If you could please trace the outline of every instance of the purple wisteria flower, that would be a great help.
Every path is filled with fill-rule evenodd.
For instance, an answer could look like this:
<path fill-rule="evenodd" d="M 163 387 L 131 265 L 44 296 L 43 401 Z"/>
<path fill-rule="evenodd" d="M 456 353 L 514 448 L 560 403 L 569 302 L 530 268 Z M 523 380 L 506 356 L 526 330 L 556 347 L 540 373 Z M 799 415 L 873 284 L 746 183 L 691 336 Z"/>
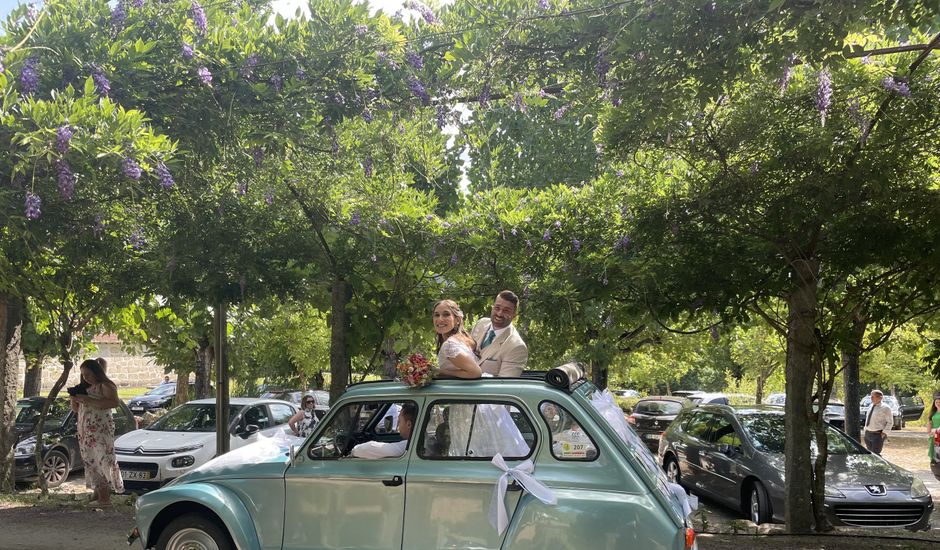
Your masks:
<path fill-rule="evenodd" d="M 374 117 L 370 110 L 368 108 L 364 108 L 362 113 L 362 117 L 366 123 L 372 123 L 374 119 Z"/>
<path fill-rule="evenodd" d="M 751 174 L 755 174 L 759 172 L 760 170 L 760 162 L 758 161 L 754 161 L 751 165 L 749 170 Z"/>
<path fill-rule="evenodd" d="M 107 97 L 110 92 L 110 81 L 105 75 L 102 69 L 98 66 L 93 66 L 92 77 L 97 93 L 101 96 Z"/>
<path fill-rule="evenodd" d="M 430 97 L 421 81 L 413 75 L 408 77 L 408 86 L 413 95 L 421 100 L 424 105 L 430 105 Z"/>
<path fill-rule="evenodd" d="M 429 214 L 425 216 L 425 220 L 429 222 L 432 221 L 433 221 L 434 217 L 432 214 Z"/>
<path fill-rule="evenodd" d="M 103 234 L 105 229 L 102 216 L 96 214 L 93 226 L 93 231 L 96 237 L 100 238 Z"/>
<path fill-rule="evenodd" d="M 414 0 L 406 0 L 403 4 L 404 8 L 418 11 L 422 16 L 426 23 L 431 24 L 437 24 L 439 21 L 433 11 L 427 6 Z"/>
<path fill-rule="evenodd" d="M 456 252 L 451 255 L 449 262 L 449 265 L 452 267 L 456 266 L 458 262 L 458 257 L 456 253 Z"/>
<path fill-rule="evenodd" d="M 131 4 L 132 6 L 133 7 L 138 9 L 143 7 L 144 5 L 144 0 L 132 0 Z"/>
<path fill-rule="evenodd" d="M 624 235 L 615 243 L 614 248 L 615 251 L 623 251 L 627 249 L 630 245 L 632 241 L 628 235 Z"/>
<path fill-rule="evenodd" d="M 358 212 L 353 212 L 350 219 L 349 224 L 354 227 L 360 225 L 361 221 L 361 216 L 359 212 L 357 211 Z"/>
<path fill-rule="evenodd" d="M 405 55 L 405 59 L 407 63 L 415 69 L 418 70 L 422 69 L 424 66 L 424 61 L 422 57 L 419 53 L 412 51 L 408 51 Z"/>
<path fill-rule="evenodd" d="M 595 73 L 597 76 L 599 86 L 604 87 L 607 85 L 607 76 L 611 67 L 611 64 L 607 54 L 606 50 L 599 50 L 596 56 L 595 63 Z"/>
<path fill-rule="evenodd" d="M 197 74 L 203 85 L 210 86 L 212 82 L 212 75 L 208 68 L 204 66 L 198 67 Z"/>
<path fill-rule="evenodd" d="M 21 93 L 24 95 L 31 95 L 39 91 L 39 61 L 38 57 L 34 56 L 25 60 L 21 69 L 19 80 Z"/>
<path fill-rule="evenodd" d="M 194 53 L 194 47 L 189 44 L 185 42 L 181 44 L 181 54 L 184 59 L 189 60 L 193 59 Z"/>
<path fill-rule="evenodd" d="M 266 191 L 264 195 L 264 199 L 265 203 L 269 206 L 273 205 L 274 201 L 274 195 L 272 191 L 268 190 L 269 191 Z"/>
<path fill-rule="evenodd" d="M 366 34 L 368 31 L 368 26 L 364 24 L 360 24 L 355 26 L 355 31 L 358 36 L 362 36 Z"/>
<path fill-rule="evenodd" d="M 447 110 L 443 105 L 438 105 L 436 109 L 436 123 L 439 130 L 444 128 L 446 124 Z"/>
<path fill-rule="evenodd" d="M 554 120 L 561 120 L 566 113 L 569 107 L 567 104 L 563 105 L 554 112 L 553 115 Z"/>
<path fill-rule="evenodd" d="M 793 74 L 797 58 L 795 54 L 789 55 L 784 69 L 784 73 L 779 82 L 779 88 L 781 96 L 785 93 Z"/>
<path fill-rule="evenodd" d="M 38 12 L 37 7 L 35 3 L 28 3 L 26 18 L 29 23 L 33 23 L 37 20 L 38 16 Z"/>
<path fill-rule="evenodd" d="M 888 76 L 883 79 L 882 84 L 885 89 L 890 92 L 896 93 L 904 97 L 909 98 L 912 96 L 908 83 L 904 80 Z"/>
<path fill-rule="evenodd" d="M 580 251 L 582 245 L 582 241 L 577 239 L 573 239 L 572 242 L 572 247 L 574 252 L 576 253 Z"/>
<path fill-rule="evenodd" d="M 371 154 L 367 154 L 363 162 L 363 167 L 364 173 L 366 177 L 371 178 L 373 174 L 373 160 Z"/>
<path fill-rule="evenodd" d="M 533 250 L 533 246 L 531 240 L 526 240 L 525 243 L 526 248 L 527 252 L 531 254 Z"/>
<path fill-rule="evenodd" d="M 545 229 L 543 233 L 542 238 L 543 241 L 547 241 L 551 240 L 552 237 L 551 232 L 549 229 Z"/>
<path fill-rule="evenodd" d="M 65 124 L 57 128 L 56 135 L 56 150 L 60 153 L 64 154 L 68 152 L 70 148 L 70 142 L 73 136 L 74 132 L 73 128 L 69 124 Z"/>
<path fill-rule="evenodd" d="M 39 195 L 27 190 L 25 200 L 25 214 L 28 219 L 33 220 L 38 219 L 41 215 L 41 200 Z"/>
<path fill-rule="evenodd" d="M 346 102 L 345 98 L 343 94 L 339 92 L 336 92 L 333 96 L 333 101 L 337 104 L 341 106 L 344 106 Z"/>
<path fill-rule="evenodd" d="M 283 88 L 283 80 L 282 76 L 278 74 L 275 74 L 270 77 L 270 82 L 276 92 L 281 92 Z"/>
<path fill-rule="evenodd" d="M 399 70 L 400 66 L 395 60 L 391 58 L 387 52 L 383 51 L 377 51 L 376 54 L 377 61 L 377 65 L 385 64 L 390 68 L 394 70 Z"/>
<path fill-rule="evenodd" d="M 540 9 L 545 10 L 549 10 L 551 7 L 549 0 L 538 0 L 537 4 Z"/>
<path fill-rule="evenodd" d="M 122 30 L 127 18 L 126 12 L 122 3 L 118 2 L 112 10 L 111 15 L 111 22 L 112 28 L 116 31 Z"/>
<path fill-rule="evenodd" d="M 129 240 L 129 244 L 136 250 L 140 250 L 146 245 L 146 241 L 143 234 L 143 228 L 137 227 L 132 233 Z"/>
<path fill-rule="evenodd" d="M 237 191 L 240 196 L 244 196 L 247 194 L 248 190 L 248 185 L 247 181 L 242 181 L 237 184 Z"/>
<path fill-rule="evenodd" d="M 720 340 L 720 335 L 717 326 L 712 326 L 710 329 L 710 334 L 711 340 L 715 343 L 719 342 Z"/>
<path fill-rule="evenodd" d="M 557 220 L 556 220 L 553 225 L 556 230 L 560 229 L 562 226 L 562 225 L 561 221 Z"/>
<path fill-rule="evenodd" d="M 190 15 L 193 21 L 195 27 L 198 34 L 203 35 L 207 34 L 207 22 L 206 15 L 204 10 L 197 0 L 193 0 L 191 4 Z"/>
<path fill-rule="evenodd" d="M 831 105 L 832 97 L 832 86 L 831 75 L 828 69 L 823 68 L 818 75 L 818 82 L 815 100 L 815 106 L 821 117 L 821 123 L 824 127 L 827 112 Z"/>
<path fill-rule="evenodd" d="M 252 149 L 252 157 L 256 168 L 261 168 L 263 162 L 264 156 L 264 151 L 261 146 L 257 146 Z"/>
<path fill-rule="evenodd" d="M 58 173 L 58 189 L 61 197 L 66 200 L 71 200 L 74 196 L 75 185 L 77 182 L 77 176 L 71 169 L 67 161 L 65 159 L 57 161 L 56 166 Z"/>
<path fill-rule="evenodd" d="M 484 83 L 479 95 L 478 100 L 481 109 L 487 109 L 489 106 L 489 102 L 491 98 L 491 88 L 489 83 Z"/>
<path fill-rule="evenodd" d="M 254 72 L 257 67 L 259 63 L 259 56 L 255 53 L 250 53 L 246 58 L 241 72 L 244 78 L 249 79 L 249 80 L 254 77 Z"/>
<path fill-rule="evenodd" d="M 142 174 L 141 168 L 136 160 L 131 157 L 124 157 L 122 164 L 122 173 L 127 177 L 138 182 Z"/>
<path fill-rule="evenodd" d="M 159 179 L 160 185 L 165 189 L 169 189 L 173 187 L 175 183 L 171 173 L 167 167 L 163 162 L 159 162 L 156 166 L 155 170 L 156 174 Z"/>
<path fill-rule="evenodd" d="M 621 169 L 616 171 L 616 175 L 618 178 L 622 178 L 624 175 L 624 171 Z"/>

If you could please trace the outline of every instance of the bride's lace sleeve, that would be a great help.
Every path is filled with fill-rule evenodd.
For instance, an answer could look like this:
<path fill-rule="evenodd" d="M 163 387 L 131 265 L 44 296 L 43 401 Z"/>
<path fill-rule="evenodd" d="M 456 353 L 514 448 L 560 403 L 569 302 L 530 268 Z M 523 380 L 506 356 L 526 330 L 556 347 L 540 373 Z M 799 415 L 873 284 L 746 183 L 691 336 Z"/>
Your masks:
<path fill-rule="evenodd" d="M 453 358 L 459 355 L 466 355 L 473 358 L 473 351 L 463 342 L 455 338 L 451 337 L 442 344 L 441 351 L 446 358 Z"/>

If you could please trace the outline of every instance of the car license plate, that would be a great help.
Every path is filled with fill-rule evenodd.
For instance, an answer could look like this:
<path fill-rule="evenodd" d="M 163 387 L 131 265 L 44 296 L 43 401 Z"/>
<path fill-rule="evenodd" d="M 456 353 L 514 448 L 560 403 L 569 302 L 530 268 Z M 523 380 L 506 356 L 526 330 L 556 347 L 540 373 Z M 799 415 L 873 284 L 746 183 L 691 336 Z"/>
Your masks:
<path fill-rule="evenodd" d="M 129 409 L 133 412 L 143 412 L 145 408 L 141 407 L 132 407 Z"/>
<path fill-rule="evenodd" d="M 661 434 L 653 433 L 648 433 L 643 436 L 648 439 L 655 440 L 659 439 L 660 435 Z"/>
<path fill-rule="evenodd" d="M 121 473 L 123 480 L 141 480 L 145 481 L 151 479 L 150 472 L 144 471 L 122 470 Z"/>

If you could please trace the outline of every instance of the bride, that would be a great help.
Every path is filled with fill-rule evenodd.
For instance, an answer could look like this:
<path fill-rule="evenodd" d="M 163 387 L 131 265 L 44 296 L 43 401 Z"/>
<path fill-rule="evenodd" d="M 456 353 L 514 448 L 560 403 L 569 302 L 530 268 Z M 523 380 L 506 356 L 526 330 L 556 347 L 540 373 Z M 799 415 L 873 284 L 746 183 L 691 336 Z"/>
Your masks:
<path fill-rule="evenodd" d="M 507 457 L 523 457 L 529 453 L 529 448 L 505 405 L 491 404 L 469 404 L 454 403 L 447 407 L 449 441 L 448 456 L 467 456 L 492 457 L 498 453 Z M 440 373 L 447 376 L 470 379 L 484 376 L 473 351 L 476 345 L 464 328 L 464 316 L 457 303 L 451 300 L 442 300 L 435 305 L 433 312 L 433 322 L 438 344 L 438 364 Z"/>

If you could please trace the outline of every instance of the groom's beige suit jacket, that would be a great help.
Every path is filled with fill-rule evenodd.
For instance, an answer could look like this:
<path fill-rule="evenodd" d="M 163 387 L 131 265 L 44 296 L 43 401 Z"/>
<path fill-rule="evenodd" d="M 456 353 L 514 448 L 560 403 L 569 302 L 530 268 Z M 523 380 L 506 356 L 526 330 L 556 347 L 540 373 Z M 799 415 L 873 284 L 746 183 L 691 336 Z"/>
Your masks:
<path fill-rule="evenodd" d="M 476 323 L 471 332 L 471 336 L 477 344 L 477 351 L 479 355 L 479 364 L 483 372 L 500 377 L 519 377 L 525 368 L 528 355 L 528 348 L 512 323 L 484 349 L 479 348 L 492 324 L 490 318 L 482 318 Z"/>

